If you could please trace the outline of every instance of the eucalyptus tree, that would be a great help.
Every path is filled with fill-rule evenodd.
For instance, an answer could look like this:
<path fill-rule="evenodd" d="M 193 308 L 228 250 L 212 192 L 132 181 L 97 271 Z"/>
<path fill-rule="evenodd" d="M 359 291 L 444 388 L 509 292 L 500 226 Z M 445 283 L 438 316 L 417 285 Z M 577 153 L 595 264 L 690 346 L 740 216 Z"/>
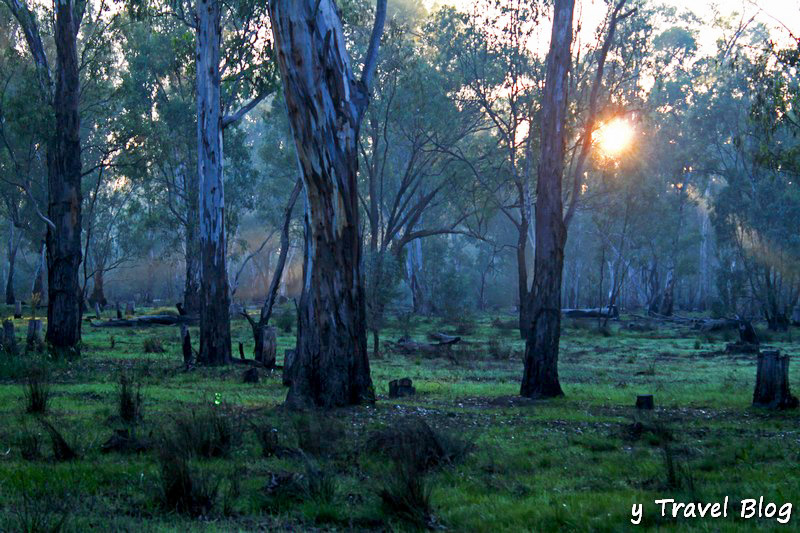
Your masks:
<path fill-rule="evenodd" d="M 440 146 L 447 153 L 464 161 L 477 184 L 485 190 L 484 196 L 491 199 L 494 210 L 506 217 L 516 230 L 514 249 L 516 257 L 520 332 L 524 332 L 528 319 L 526 308 L 529 297 L 528 261 L 529 247 L 534 243 L 532 177 L 535 161 L 536 140 L 540 99 L 544 79 L 543 64 L 535 55 L 538 23 L 544 5 L 534 0 L 515 0 L 508 2 L 483 0 L 474 6 L 472 13 L 462 13 L 452 10 L 441 10 L 430 27 L 447 69 L 457 72 L 463 85 L 458 93 L 459 104 L 478 108 L 482 113 L 481 129 L 491 132 L 494 143 L 485 143 L 483 153 L 468 153 L 456 146 Z"/>
<path fill-rule="evenodd" d="M 471 233 L 472 206 L 466 200 L 472 184 L 462 162 L 448 153 L 467 143 L 479 128 L 480 116 L 475 106 L 457 104 L 449 95 L 460 86 L 454 76 L 438 67 L 439 56 L 430 39 L 413 38 L 419 27 L 432 28 L 431 21 L 419 18 L 394 16 L 389 22 L 376 72 L 375 99 L 367 110 L 359 148 L 362 163 L 360 201 L 367 218 L 365 269 L 366 267 L 368 322 L 373 334 L 373 353 L 379 353 L 379 332 L 386 306 L 396 295 L 395 287 L 404 273 L 411 289 L 415 313 L 429 311 L 420 266 L 422 258 L 419 240 L 440 235 Z"/>
<path fill-rule="evenodd" d="M 757 27 L 741 34 L 750 38 L 719 50 L 716 82 L 707 107 L 702 108 L 703 124 L 715 150 L 715 158 L 723 184 L 714 201 L 712 215 L 721 260 L 718 284 L 743 281 L 739 294 L 729 299 L 729 311 L 758 313 L 766 320 L 770 329 L 787 329 L 792 311 L 800 299 L 800 247 L 796 229 L 800 220 L 800 190 L 797 186 L 796 155 L 798 151 L 797 120 L 791 109 L 800 94 L 800 83 L 791 62 L 776 61 L 763 31 Z M 761 45 L 758 53 L 753 52 L 755 45 Z"/>
<path fill-rule="evenodd" d="M 623 20 L 631 18 L 637 11 L 637 7 L 626 10 L 627 0 L 620 0 L 610 4 L 603 35 L 595 52 L 594 72 L 590 79 L 582 126 L 579 131 L 579 142 L 568 164 L 566 156 L 568 108 L 575 105 L 574 96 L 570 98 L 568 75 L 573 62 L 571 49 L 574 1 L 567 0 L 554 2 L 552 32 L 548 57 L 545 87 L 541 103 L 541 134 L 535 209 L 535 249 L 533 286 L 527 303 L 528 321 L 524 336 L 526 340 L 525 362 L 520 395 L 531 397 L 549 397 L 563 395 L 558 376 L 558 355 L 560 336 L 561 302 L 564 256 L 568 227 L 577 209 L 587 160 L 591 152 L 593 135 L 600 117 L 600 95 L 605 76 L 606 61 L 614 44 L 618 26 Z M 572 191 L 565 208 L 563 188 L 565 173 L 572 179 Z"/>
<path fill-rule="evenodd" d="M 36 100 L 29 97 L 38 90 L 36 72 L 22 51 L 13 46 L 14 32 L 9 20 L 5 20 L 0 29 L 2 41 L 0 45 L 0 83 L 2 87 L 0 94 L 0 196 L 5 217 L 8 221 L 7 272 L 5 288 L 5 299 L 7 304 L 14 304 L 17 298 L 15 290 L 15 279 L 18 253 L 24 239 L 34 251 L 37 258 L 46 232 L 43 214 L 39 207 L 46 204 L 47 189 L 45 156 L 41 143 L 46 137 L 49 117 Z M 0 15 L 7 18 L 11 15 L 3 11 Z"/>
<path fill-rule="evenodd" d="M 56 2 L 53 7 L 53 35 L 55 46 L 55 62 L 45 46 L 40 23 L 41 15 L 34 6 L 15 0 L 4 0 L 20 27 L 37 73 L 39 101 L 50 108 L 52 113 L 52 127 L 46 143 L 48 184 L 47 231 L 48 303 L 48 322 L 46 341 L 57 349 L 78 350 L 81 336 L 81 298 L 78 276 L 81 257 L 81 181 L 82 177 L 80 115 L 79 109 L 81 92 L 79 44 L 78 38 L 87 3 L 81 0 L 67 0 Z"/>
<path fill-rule="evenodd" d="M 306 194 L 306 244 L 303 291 L 300 299 L 296 358 L 291 370 L 292 381 L 286 402 L 291 406 L 333 407 L 374 401 L 375 394 L 370 376 L 365 331 L 365 298 L 362 271 L 362 244 L 358 199 L 358 146 L 360 126 L 368 105 L 386 13 L 386 0 L 379 0 L 360 79 L 353 72 L 338 7 L 333 0 L 276 0 L 269 5 L 277 61 L 280 68 L 287 108 Z"/>

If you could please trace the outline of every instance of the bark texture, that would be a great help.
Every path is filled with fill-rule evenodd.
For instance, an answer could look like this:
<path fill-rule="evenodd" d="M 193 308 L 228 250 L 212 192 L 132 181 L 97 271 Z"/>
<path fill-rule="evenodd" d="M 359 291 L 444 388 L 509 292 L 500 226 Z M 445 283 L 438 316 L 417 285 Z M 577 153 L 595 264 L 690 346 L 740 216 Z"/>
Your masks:
<path fill-rule="evenodd" d="M 48 314 L 46 339 L 49 344 L 58 349 L 78 347 L 81 337 L 79 267 L 82 258 L 81 245 L 81 155 L 79 102 L 80 92 L 77 38 L 82 10 L 72 1 L 60 1 L 55 3 L 56 80 L 53 101 L 55 113 L 55 128 L 47 153 L 49 203 L 47 216 L 53 225 L 48 225 L 47 236 L 48 298 Z"/>
<path fill-rule="evenodd" d="M 542 107 L 541 150 L 538 172 L 536 207 L 534 279 L 528 311 L 529 317 L 521 395 L 529 397 L 551 397 L 563 395 L 558 376 L 558 356 L 561 314 L 561 291 L 566 233 L 563 215 L 562 192 L 562 180 L 564 169 L 565 137 L 565 120 L 567 109 L 568 83 L 567 77 L 571 61 L 572 24 L 574 0 L 556 0 Z"/>
<path fill-rule="evenodd" d="M 219 0 L 197 0 L 196 64 L 197 70 L 198 158 L 198 176 L 200 219 L 199 223 L 200 245 L 200 339 L 199 362 L 209 365 L 223 365 L 231 362 L 230 309 L 226 262 L 226 239 L 224 225 L 224 206 L 221 99 L 220 94 L 220 67 L 221 18 Z"/>
<path fill-rule="evenodd" d="M 5 297 L 7 306 L 15 304 L 14 278 L 15 272 L 16 256 L 19 245 L 19 237 L 15 238 L 15 227 L 12 221 L 9 227 L 8 256 L 8 273 L 6 283 Z"/>
<path fill-rule="evenodd" d="M 298 342 L 287 404 L 291 407 L 334 407 L 374 401 L 374 391 L 370 377 L 365 328 L 365 296 L 361 265 L 361 243 L 357 186 L 359 128 L 368 99 L 369 67 L 360 81 L 354 77 L 337 8 L 333 0 L 277 0 L 269 4 L 277 57 L 283 80 L 287 106 L 306 192 L 306 241 L 303 288 L 299 304 Z M 377 52 L 374 36 L 365 63 L 374 69 L 374 56 Z"/>
<path fill-rule="evenodd" d="M 791 394 L 789 386 L 789 356 L 781 355 L 778 350 L 760 352 L 758 359 L 756 384 L 753 397 L 753 406 L 771 409 L 779 409 L 796 408 L 799 400 Z"/>

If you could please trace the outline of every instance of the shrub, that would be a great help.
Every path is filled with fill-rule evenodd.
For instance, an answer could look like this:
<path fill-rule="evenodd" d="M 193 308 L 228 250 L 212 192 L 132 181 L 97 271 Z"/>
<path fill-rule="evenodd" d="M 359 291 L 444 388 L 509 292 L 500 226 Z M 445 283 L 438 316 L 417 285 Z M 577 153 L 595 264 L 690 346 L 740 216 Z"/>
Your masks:
<path fill-rule="evenodd" d="M 386 515 L 395 517 L 414 526 L 419 529 L 430 529 L 434 523 L 431 501 L 431 487 L 423 472 L 414 468 L 397 466 L 393 475 L 379 492 L 383 511 Z"/>
<path fill-rule="evenodd" d="M 39 484 L 32 486 L 27 482 L 23 482 L 21 487 L 19 500 L 11 504 L 10 511 L 4 520 L 0 520 L 0 530 L 33 533 L 45 532 L 56 533 L 64 530 L 72 507 L 72 498 L 61 491 L 57 492 L 45 485 Z"/>
<path fill-rule="evenodd" d="M 337 449 L 336 445 L 345 435 L 344 427 L 335 419 L 314 414 L 300 414 L 292 417 L 292 423 L 297 439 L 298 448 L 304 452 L 313 456 L 320 456 L 331 453 Z"/>
<path fill-rule="evenodd" d="M 493 337 L 488 341 L 487 348 L 488 352 L 491 357 L 496 360 L 509 360 L 513 354 L 513 350 L 511 344 L 505 341 Z"/>
<path fill-rule="evenodd" d="M 37 414 L 46 414 L 51 394 L 50 388 L 49 377 L 45 367 L 33 368 L 28 374 L 23 391 L 26 404 L 26 412 Z"/>
<path fill-rule="evenodd" d="M 691 470 L 686 464 L 675 459 L 673 448 L 665 444 L 662 448 L 663 452 L 665 473 L 664 488 L 672 490 L 685 490 L 693 494 L 695 490 L 694 476 Z"/>
<path fill-rule="evenodd" d="M 119 378 L 118 397 L 118 402 L 119 416 L 125 422 L 130 423 L 134 423 L 142 419 L 142 406 L 141 383 L 134 380 L 124 373 Z"/>
<path fill-rule="evenodd" d="M 292 332 L 294 324 L 296 323 L 296 312 L 288 305 L 278 306 L 274 316 L 274 324 L 278 329 L 287 334 Z"/>
<path fill-rule="evenodd" d="M 161 339 L 157 338 L 150 337 L 143 340 L 143 347 L 144 353 L 163 353 L 166 351 L 163 346 Z"/>
<path fill-rule="evenodd" d="M 311 460 L 305 457 L 304 473 L 300 481 L 300 487 L 304 501 L 311 501 L 318 505 L 326 505 L 332 503 L 335 498 L 337 490 L 337 485 L 335 476 L 330 470 L 320 466 Z"/>
<path fill-rule="evenodd" d="M 180 449 L 175 447 L 174 443 L 164 442 L 159 455 L 159 488 L 158 499 L 164 509 L 194 516 L 204 516 L 209 514 L 213 509 L 218 496 L 219 482 L 211 476 L 200 472 L 190 466 L 188 456 Z"/>
<path fill-rule="evenodd" d="M 170 446 L 180 450 L 184 450 L 186 454 L 204 458 L 226 457 L 237 447 L 241 444 L 241 422 L 237 415 L 226 410 L 219 405 L 199 412 L 192 410 L 190 416 L 179 417 L 175 419 Z"/>
<path fill-rule="evenodd" d="M 518 328 L 519 324 L 518 320 L 513 319 L 503 320 L 498 317 L 494 317 L 491 322 L 491 326 L 496 329 L 503 330 L 512 330 Z"/>
<path fill-rule="evenodd" d="M 28 461 L 34 461 L 39 459 L 42 457 L 41 450 L 41 439 L 39 434 L 31 430 L 27 430 L 18 436 L 18 445 L 20 448 L 21 456 Z"/>
<path fill-rule="evenodd" d="M 75 450 L 73 445 L 70 445 L 58 430 L 56 430 L 54 426 L 45 420 L 41 420 L 41 422 L 49 434 L 54 459 L 59 462 L 68 461 L 78 458 L 78 454 Z"/>
<path fill-rule="evenodd" d="M 477 322 L 473 316 L 467 314 L 463 314 L 456 321 L 454 330 L 457 335 L 462 336 L 471 335 L 475 333 L 477 329 Z"/>
<path fill-rule="evenodd" d="M 369 437 L 367 446 L 370 451 L 386 455 L 398 465 L 407 465 L 403 468 L 412 468 L 423 472 L 441 465 L 453 463 L 461 459 L 470 451 L 471 445 L 467 442 L 447 432 L 433 430 L 424 420 L 416 418 L 397 422 L 394 426 L 373 432 Z"/>

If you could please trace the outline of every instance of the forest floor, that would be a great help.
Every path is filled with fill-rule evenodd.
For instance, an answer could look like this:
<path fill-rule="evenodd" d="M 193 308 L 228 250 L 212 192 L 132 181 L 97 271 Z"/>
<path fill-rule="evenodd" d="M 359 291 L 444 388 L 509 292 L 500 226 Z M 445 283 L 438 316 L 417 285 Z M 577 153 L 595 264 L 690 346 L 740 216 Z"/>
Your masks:
<path fill-rule="evenodd" d="M 436 319 L 394 320 L 381 334 L 386 341 L 408 334 L 421 341 L 431 332 L 458 333 L 466 340 L 441 357 L 395 354 L 385 341 L 383 356 L 370 361 L 378 401 L 374 406 L 339 410 L 318 415 L 298 415 L 281 409 L 286 392 L 279 373 L 262 371 L 259 384 L 243 384 L 244 365 L 184 371 L 177 327 L 83 328 L 84 344 L 80 360 L 46 364 L 51 399 L 44 415 L 26 413 L 26 376 L 43 365 L 41 355 L 0 356 L 0 531 L 43 531 L 61 525 L 64 531 L 412 530 L 422 526 L 453 531 L 629 531 L 633 503 L 644 504 L 641 529 L 719 531 L 797 528 L 800 516 L 783 526 L 774 519 L 740 519 L 740 499 L 765 497 L 765 502 L 800 504 L 800 412 L 765 412 L 750 407 L 755 377 L 755 355 L 728 355 L 723 350 L 734 334 L 704 335 L 683 326 L 663 325 L 651 331 L 629 331 L 625 316 L 602 333 L 593 321 L 567 321 L 562 337 L 560 369 L 564 398 L 532 402 L 517 397 L 524 347 L 510 314 L 452 321 Z M 654 499 L 672 498 L 680 502 L 717 502 L 727 496 L 730 502 L 727 519 L 662 517 Z M 120 418 L 119 381 L 122 374 L 141 384 L 142 418 L 131 425 Z M 762 331 L 768 344 L 794 356 L 790 381 L 800 394 L 800 327 L 772 337 Z M 102 453 L 101 445 L 125 427 L 149 450 Z M 388 399 L 388 381 L 404 377 L 412 378 L 417 395 L 401 399 Z M 43 419 L 50 423 L 79 457 L 60 462 Z M 253 343 L 246 321 L 233 320 L 233 344 L 243 341 L 250 359 Z M 638 393 L 655 395 L 656 410 L 648 412 L 633 408 Z M 292 332 L 279 331 L 279 359 L 295 343 Z M 27 319 L 15 320 L 18 333 L 23 332 Z M 181 459 L 189 448 L 196 451 L 188 462 Z M 164 353 L 144 353 L 160 346 Z"/>

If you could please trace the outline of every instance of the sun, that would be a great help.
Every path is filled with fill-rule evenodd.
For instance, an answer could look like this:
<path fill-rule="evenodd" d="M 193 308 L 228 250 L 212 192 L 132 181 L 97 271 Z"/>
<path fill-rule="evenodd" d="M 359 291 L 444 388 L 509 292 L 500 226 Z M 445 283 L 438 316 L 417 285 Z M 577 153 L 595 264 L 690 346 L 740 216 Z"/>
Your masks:
<path fill-rule="evenodd" d="M 608 157 L 616 157 L 622 154 L 632 143 L 635 132 L 633 125 L 629 122 L 621 118 L 616 118 L 600 125 L 594 132 L 593 137 L 598 144 L 603 153 Z"/>

